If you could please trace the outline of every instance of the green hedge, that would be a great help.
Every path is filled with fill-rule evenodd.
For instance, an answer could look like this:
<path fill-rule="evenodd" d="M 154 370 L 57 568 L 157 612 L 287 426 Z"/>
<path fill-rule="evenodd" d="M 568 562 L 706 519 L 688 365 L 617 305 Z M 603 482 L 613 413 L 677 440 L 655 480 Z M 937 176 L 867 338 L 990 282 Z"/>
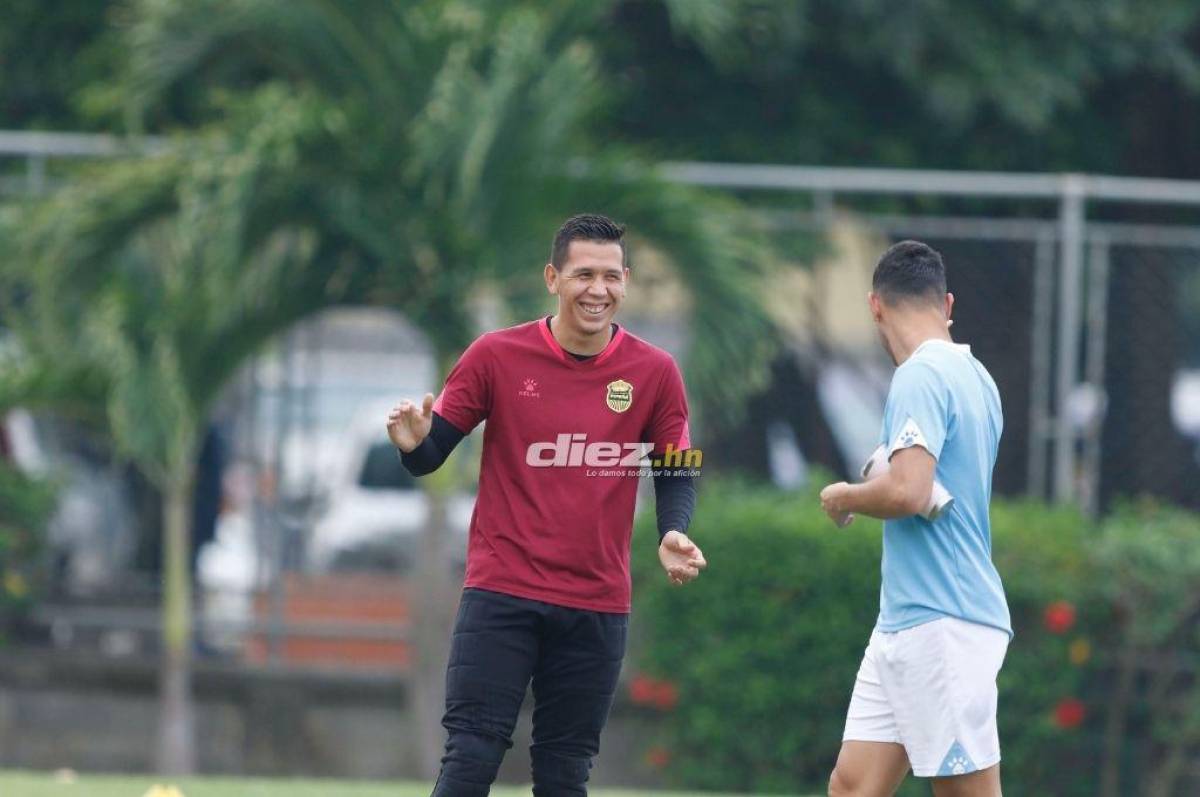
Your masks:
<path fill-rule="evenodd" d="M 1097 724 L 1104 732 L 1094 751 L 1100 789 L 1092 793 L 1108 797 L 1131 794 L 1159 797 L 1200 794 L 1197 766 L 1200 761 L 1200 595 L 1200 515 L 1147 500 L 1122 506 L 1105 519 L 1088 551 L 1095 565 L 1090 577 L 1094 595 L 1092 613 L 1103 620 L 1103 677 L 1093 691 L 1093 704 L 1104 713 Z"/>
<path fill-rule="evenodd" d="M 0 642 L 4 639 L 13 621 L 35 601 L 41 585 L 41 553 L 44 548 L 44 533 L 45 525 L 54 507 L 55 489 L 47 482 L 30 478 L 0 461 Z"/>
<path fill-rule="evenodd" d="M 701 580 L 683 589 L 667 587 L 653 555 L 652 518 L 641 517 L 636 534 L 632 699 L 660 718 L 661 744 L 647 760 L 671 783 L 691 788 L 773 792 L 823 791 L 837 754 L 853 680 L 878 610 L 881 523 L 861 518 L 850 528 L 838 531 L 821 512 L 815 492 L 787 493 L 759 486 L 706 479 L 691 532 L 711 563 Z M 1016 633 L 1000 679 L 1000 719 L 1005 785 L 1012 793 L 1094 794 L 1099 722 L 1087 689 L 1098 681 L 1098 650 L 1108 644 L 1095 630 L 1107 628 L 1108 610 L 1095 610 L 1097 583 L 1089 544 L 1096 534 L 1076 511 L 1033 504 L 998 502 L 993 508 L 994 556 L 1005 583 Z M 904 793 L 927 794 L 927 787 L 910 779 Z M 672 699 L 658 701 L 649 685 L 661 684 Z"/>

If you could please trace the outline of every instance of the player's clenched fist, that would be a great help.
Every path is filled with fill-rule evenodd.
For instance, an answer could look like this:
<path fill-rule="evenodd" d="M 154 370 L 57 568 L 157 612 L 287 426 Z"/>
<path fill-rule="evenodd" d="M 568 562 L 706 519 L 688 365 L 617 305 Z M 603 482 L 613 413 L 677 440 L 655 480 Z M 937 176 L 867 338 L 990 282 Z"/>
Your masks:
<path fill-rule="evenodd" d="M 840 528 L 844 528 L 854 521 L 855 516 L 844 507 L 843 502 L 845 490 L 848 486 L 846 482 L 839 482 L 826 486 L 820 493 L 822 508 L 834 523 Z"/>
<path fill-rule="evenodd" d="M 410 401 L 405 400 L 391 410 L 388 417 L 387 426 L 388 435 L 395 446 L 405 453 L 411 452 L 423 441 L 430 431 L 432 423 L 433 393 L 426 394 L 420 407 Z"/>

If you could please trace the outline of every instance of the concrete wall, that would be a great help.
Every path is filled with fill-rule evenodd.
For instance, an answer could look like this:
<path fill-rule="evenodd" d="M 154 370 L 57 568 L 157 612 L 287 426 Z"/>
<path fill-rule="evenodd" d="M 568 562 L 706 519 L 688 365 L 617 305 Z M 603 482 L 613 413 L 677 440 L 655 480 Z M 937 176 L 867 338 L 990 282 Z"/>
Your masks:
<path fill-rule="evenodd" d="M 384 779 L 418 777 L 404 677 L 397 674 L 358 674 L 278 671 L 234 665 L 199 663 L 194 680 L 198 713 L 199 767 L 204 774 L 284 775 Z M 77 654 L 8 651 L 0 655 L 0 767 L 40 769 L 67 767 L 82 771 L 151 772 L 157 731 L 157 672 L 152 662 L 82 657 Z M 628 704 L 622 696 L 614 709 L 592 780 L 599 785 L 657 786 L 656 774 L 643 760 L 653 732 L 654 716 Z M 529 700 L 501 771 L 501 782 L 528 783 Z"/>

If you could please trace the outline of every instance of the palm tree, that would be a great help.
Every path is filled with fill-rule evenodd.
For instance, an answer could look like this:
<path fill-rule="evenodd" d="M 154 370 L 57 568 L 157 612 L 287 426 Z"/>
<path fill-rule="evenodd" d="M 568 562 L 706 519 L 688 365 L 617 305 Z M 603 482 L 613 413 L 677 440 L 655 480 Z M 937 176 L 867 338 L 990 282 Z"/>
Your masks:
<path fill-rule="evenodd" d="M 191 652 L 190 510 L 199 440 L 213 402 L 240 364 L 272 336 L 320 308 L 354 293 L 356 280 L 330 281 L 337 268 L 301 226 L 257 225 L 263 208 L 276 209 L 275 180 L 289 165 L 286 147 L 302 140 L 303 114 L 271 117 L 244 137 L 209 133 L 155 159 L 103 168 L 44 205 L 24 212 L 25 230 L 4 237 L 17 248 L 6 260 L 0 294 L 10 300 L 4 316 L 17 337 L 0 372 L 0 407 L 41 405 L 108 429 L 118 452 L 134 464 L 163 495 L 164 563 L 163 645 L 159 766 L 168 773 L 188 772 L 195 766 L 190 687 Z"/>
<path fill-rule="evenodd" d="M 326 182 L 315 190 L 325 218 L 314 221 L 350 240 L 357 256 L 378 262 L 381 278 L 375 298 L 398 306 L 425 329 L 443 363 L 471 341 L 472 329 L 464 300 L 483 284 L 507 286 L 513 271 L 546 261 L 545 240 L 565 215 L 591 207 L 629 221 L 632 229 L 670 255 L 692 298 L 692 317 L 720 323 L 721 336 L 697 336 L 689 361 L 689 382 L 703 409 L 716 409 L 765 378 L 765 359 L 773 344 L 770 324 L 759 307 L 751 277 L 760 273 L 764 253 L 746 216 L 728 202 L 660 181 L 643 160 L 591 138 L 587 126 L 606 90 L 587 36 L 604 18 L 607 4 L 581 0 L 560 3 L 424 1 L 348 5 L 327 0 L 157 0 L 134 5 L 128 95 L 135 99 L 135 118 L 151 125 L 174 106 L 180 116 L 220 119 L 226 107 L 204 99 L 249 86 L 274 86 L 282 96 L 300 92 L 328 104 L 331 143 L 316 163 L 297 163 L 298 171 L 319 168 Z M 725 17 L 693 9 L 681 18 L 689 25 L 709 30 Z M 587 175 L 580 175 L 579 158 L 588 159 Z M 722 408 L 709 421 L 721 422 Z"/>
<path fill-rule="evenodd" d="M 755 294 L 763 251 L 735 205 L 660 181 L 644 162 L 591 139 L 586 122 L 604 88 L 584 29 L 603 12 L 603 4 L 464 3 L 447 0 L 347 5 L 330 0 L 148 0 L 131 6 L 126 94 L 135 100 L 131 118 L 138 129 L 185 117 L 190 124 L 168 154 L 103 170 L 44 210 L 23 237 L 27 300 L 24 310 L 25 358 L 7 395 L 24 398 L 39 395 L 104 407 L 117 444 L 164 490 L 167 550 L 161 768 L 177 772 L 191 769 L 188 649 L 185 506 L 198 429 L 208 405 L 244 358 L 285 325 L 330 303 L 365 302 L 395 305 L 425 330 L 443 369 L 472 337 L 469 301 L 485 285 L 520 304 L 509 275 L 545 261 L 545 239 L 565 215 L 590 208 L 617 216 L 670 257 L 689 295 L 695 337 L 686 364 L 693 393 L 710 426 L 735 417 L 738 397 L 762 383 L 775 337 Z M 440 751 L 441 680 L 454 591 L 447 568 L 422 566 L 415 617 L 413 690 L 425 768 L 432 774 Z M 442 514 L 437 510 L 423 537 L 424 562 L 445 562 Z M 55 360 L 62 345 L 79 345 L 78 355 Z M 432 483 L 435 498 L 450 488 L 444 480 Z"/>

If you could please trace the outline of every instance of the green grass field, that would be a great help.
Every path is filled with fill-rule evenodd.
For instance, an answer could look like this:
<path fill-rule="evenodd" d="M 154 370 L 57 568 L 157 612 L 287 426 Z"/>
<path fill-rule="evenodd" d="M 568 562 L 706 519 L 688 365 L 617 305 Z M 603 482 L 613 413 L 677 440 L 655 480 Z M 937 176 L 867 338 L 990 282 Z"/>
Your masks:
<path fill-rule="evenodd" d="M 176 786 L 184 797 L 427 797 L 430 786 L 401 782 L 351 782 L 347 781 L 249 778 L 186 778 L 173 781 L 147 776 L 78 775 L 73 780 L 48 773 L 14 772 L 0 772 L 0 795 L 7 797 L 143 797 L 156 784 L 170 783 Z M 625 790 L 592 789 L 590 797 L 637 797 L 648 792 Z M 492 790 L 493 797 L 530 797 L 530 788 L 497 787 Z M 679 792 L 652 792 L 658 797 L 721 797 L 712 793 L 698 795 Z"/>

